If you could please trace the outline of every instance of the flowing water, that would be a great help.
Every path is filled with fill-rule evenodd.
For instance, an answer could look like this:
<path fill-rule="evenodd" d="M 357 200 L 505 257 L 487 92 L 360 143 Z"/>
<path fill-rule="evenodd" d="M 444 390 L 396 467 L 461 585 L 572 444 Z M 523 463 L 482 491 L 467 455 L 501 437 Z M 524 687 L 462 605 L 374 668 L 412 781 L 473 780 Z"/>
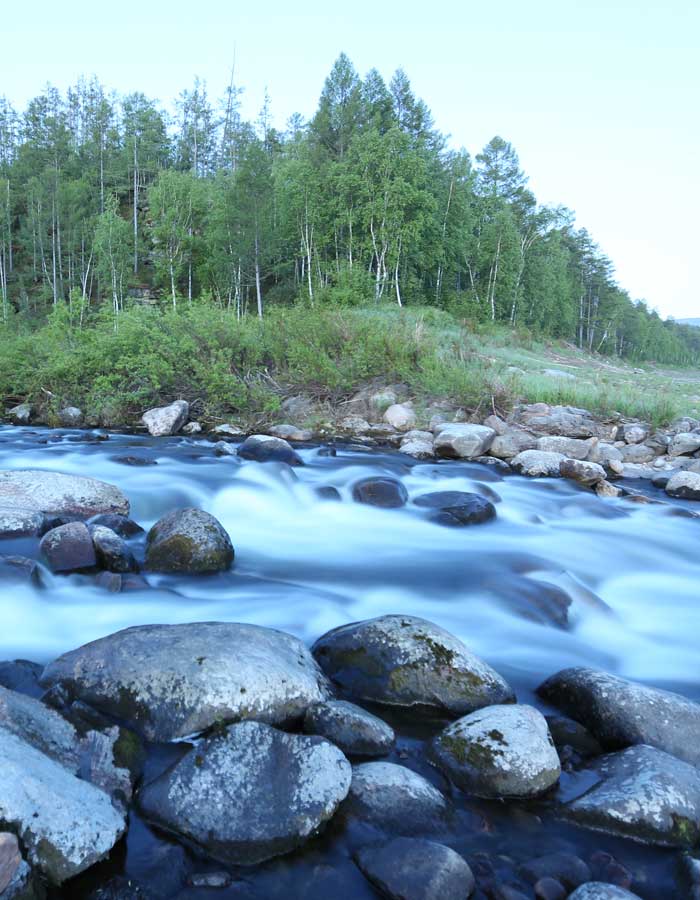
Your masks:
<path fill-rule="evenodd" d="M 417 462 L 398 453 L 351 446 L 300 448 L 303 468 L 217 457 L 207 440 L 111 435 L 107 441 L 85 432 L 0 428 L 0 469 L 33 468 L 92 476 L 119 486 L 131 500 L 132 517 L 146 528 L 174 507 L 199 506 L 213 513 L 229 531 L 237 554 L 232 572 L 212 577 L 148 576 L 149 589 L 112 594 L 97 586 L 89 575 L 45 576 L 44 588 L 0 583 L 0 659 L 22 657 L 44 662 L 64 651 L 129 625 L 213 620 L 251 622 L 292 632 L 308 643 L 336 625 L 391 612 L 421 615 L 452 631 L 513 683 L 521 700 L 537 703 L 532 692 L 539 682 L 564 666 L 586 664 L 700 699 L 700 603 L 696 602 L 700 573 L 700 520 L 690 513 L 693 505 L 604 500 L 565 481 L 503 477 L 492 467 L 458 462 Z M 449 529 L 428 520 L 428 510 L 409 504 L 401 510 L 384 510 L 352 502 L 351 485 L 370 474 L 400 478 L 412 498 L 431 491 L 454 490 L 478 492 L 495 501 L 499 517 L 489 524 Z M 338 897 L 375 896 L 347 864 L 342 845 L 327 835 L 301 859 L 262 866 L 259 875 L 215 896 L 277 897 L 271 885 L 286 885 L 280 896 L 324 896 L 328 888 L 311 886 L 308 873 L 344 863 L 343 888 L 331 887 Z M 524 859 L 567 839 L 590 849 L 609 847 L 639 873 L 634 887 L 648 897 L 671 896 L 671 854 L 647 851 L 559 826 L 542 847 L 543 833 L 526 823 L 517 829 Z M 175 852 L 135 818 L 123 859 L 111 865 L 141 877 L 164 847 Z M 485 816 L 490 825 L 476 830 L 487 845 L 496 834 L 511 834 L 494 804 L 488 810 L 464 807 L 464 815 Z M 38 554 L 36 539 L 3 540 L 0 553 Z M 404 727 L 398 749 L 418 759 L 420 737 Z M 336 487 L 341 499 L 322 498 L 317 488 Z M 652 500 L 666 496 L 648 487 Z M 297 877 L 306 872 L 303 892 Z M 469 853 L 455 836 L 453 845 Z M 208 897 L 201 889 L 191 896 Z"/>

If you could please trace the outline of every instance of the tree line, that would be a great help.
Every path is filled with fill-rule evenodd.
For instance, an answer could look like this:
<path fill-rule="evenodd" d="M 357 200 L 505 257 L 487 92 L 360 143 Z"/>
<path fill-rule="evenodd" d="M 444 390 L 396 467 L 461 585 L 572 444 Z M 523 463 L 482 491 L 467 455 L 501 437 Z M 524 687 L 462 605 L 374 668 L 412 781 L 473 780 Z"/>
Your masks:
<path fill-rule="evenodd" d="M 511 144 L 497 136 L 473 159 L 466 151 L 452 149 L 401 69 L 387 83 L 375 68 L 362 79 L 343 53 L 326 79 L 315 115 L 308 122 L 295 114 L 283 132 L 273 128 L 268 98 L 255 122 L 242 120 L 239 88 L 231 82 L 220 100 L 212 101 L 203 82 L 181 93 L 172 116 L 141 92 L 118 97 L 95 80 L 82 80 L 64 94 L 49 86 L 20 113 L 0 97 L 0 299 L 6 328 L 39 321 L 59 304 L 65 304 L 82 324 L 108 303 L 116 319 L 128 301 L 183 304 L 196 299 L 230 309 L 233 316 L 263 315 L 269 304 L 431 304 L 470 319 L 505 323 L 571 341 L 590 351 L 683 364 L 698 361 L 700 330 L 664 320 L 617 284 L 612 264 L 585 230 L 576 228 L 571 210 L 538 204 Z"/>

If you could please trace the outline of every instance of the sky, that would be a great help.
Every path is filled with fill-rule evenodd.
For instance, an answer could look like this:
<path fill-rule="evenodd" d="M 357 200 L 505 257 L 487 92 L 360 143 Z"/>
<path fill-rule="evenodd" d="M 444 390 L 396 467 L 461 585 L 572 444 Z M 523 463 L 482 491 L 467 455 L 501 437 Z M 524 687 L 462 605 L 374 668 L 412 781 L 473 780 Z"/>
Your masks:
<path fill-rule="evenodd" d="M 401 66 L 453 145 L 475 154 L 497 133 L 513 143 L 539 202 L 566 204 L 615 264 L 619 282 L 636 299 L 644 299 L 663 316 L 700 317 L 700 289 L 690 273 L 700 243 L 700 4 L 695 0 L 501 0 L 497 3 L 446 0 L 433 4 L 411 0 L 357 0 L 345 5 L 308 0 L 303 3 L 241 3 L 236 0 L 121 0 L 116 4 L 100 4 L 92 0 L 37 0 L 20 4 L 7 2 L 0 34 L 0 91 L 19 109 L 49 81 L 62 89 L 91 74 L 120 93 L 139 90 L 167 105 L 199 75 L 214 97 L 224 92 L 234 58 L 236 83 L 244 87 L 243 114 L 254 119 L 268 90 L 275 124 L 282 127 L 293 112 L 312 116 L 325 78 L 339 52 L 347 52 L 361 75 L 374 66 L 387 78 Z"/>

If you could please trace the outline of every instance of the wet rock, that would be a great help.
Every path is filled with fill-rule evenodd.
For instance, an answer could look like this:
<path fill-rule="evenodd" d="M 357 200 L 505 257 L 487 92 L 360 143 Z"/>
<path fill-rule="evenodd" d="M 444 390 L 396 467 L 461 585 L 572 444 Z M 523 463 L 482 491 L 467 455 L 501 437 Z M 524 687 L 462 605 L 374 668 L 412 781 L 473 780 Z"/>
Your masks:
<path fill-rule="evenodd" d="M 78 428 L 83 424 L 84 420 L 83 412 L 78 407 L 68 406 L 59 411 L 58 418 L 61 425 L 66 428 Z"/>
<path fill-rule="evenodd" d="M 597 779 L 595 784 L 582 795 L 565 805 L 560 812 L 562 817 L 578 825 L 645 843 L 692 848 L 700 838 L 700 771 L 695 767 L 653 747 L 641 745 L 601 757 L 591 763 L 585 771 L 586 775 Z"/>
<path fill-rule="evenodd" d="M 106 526 L 93 524 L 87 527 L 92 538 L 98 565 L 109 572 L 122 573 L 134 572 L 138 570 L 138 565 L 131 551 L 122 538 L 115 532 Z"/>
<path fill-rule="evenodd" d="M 570 890 L 573 890 L 582 884 L 591 880 L 591 871 L 588 865 L 579 857 L 569 853 L 551 853 L 530 860 L 519 867 L 518 874 L 530 884 L 534 884 L 543 878 L 553 878 Z"/>
<path fill-rule="evenodd" d="M 215 517 L 203 510 L 195 508 L 173 510 L 158 520 L 148 533 L 146 552 L 146 567 L 152 571 L 167 572 L 183 572 L 189 574 L 206 574 L 224 571 L 230 568 L 234 559 L 234 549 L 228 534 Z"/>
<path fill-rule="evenodd" d="M 594 488 L 596 493 L 599 497 L 608 499 L 620 497 L 623 493 L 621 489 L 612 484 L 608 480 L 604 480 L 597 483 Z"/>
<path fill-rule="evenodd" d="M 335 501 L 340 501 L 342 498 L 340 492 L 336 487 L 329 485 L 321 485 L 314 489 L 315 494 L 321 499 Z"/>
<path fill-rule="evenodd" d="M 41 588 L 44 583 L 44 578 L 42 572 L 42 567 L 34 560 L 26 557 L 15 555 L 0 555 L 0 581 L 20 583 L 29 583 Z"/>
<path fill-rule="evenodd" d="M 233 444 L 223 440 L 214 442 L 213 449 L 216 456 L 237 456 L 237 447 Z"/>
<path fill-rule="evenodd" d="M 145 467 L 158 465 L 156 460 L 141 456 L 129 455 L 117 456 L 110 457 L 112 461 L 120 464 L 133 467 Z"/>
<path fill-rule="evenodd" d="M 145 533 L 144 529 L 135 522 L 126 516 L 111 514 L 102 514 L 93 517 L 88 520 L 88 526 L 92 525 L 103 526 L 111 530 L 124 539 L 128 539 Z"/>
<path fill-rule="evenodd" d="M 77 778 L 60 764 L 4 728 L 0 726 L 0 821 L 11 824 L 21 842 L 30 863 L 40 869 L 52 883 L 59 884 L 86 869 L 105 856 L 125 831 L 125 820 L 104 792 L 86 781 Z"/>
<path fill-rule="evenodd" d="M 517 473 L 530 477 L 560 477 L 560 464 L 567 458 L 560 453 L 537 450 L 527 450 L 520 453 L 511 460 L 511 465 Z"/>
<path fill-rule="evenodd" d="M 488 451 L 490 455 L 503 460 L 511 460 L 523 451 L 532 450 L 536 449 L 538 439 L 532 434 L 526 431 L 519 429 L 511 429 L 503 433 L 498 433 L 494 439 Z"/>
<path fill-rule="evenodd" d="M 5 890 L 15 877 L 22 861 L 18 843 L 15 835 L 7 832 L 0 832 L 0 896 Z"/>
<path fill-rule="evenodd" d="M 425 619 L 409 616 L 388 615 L 335 628 L 323 636 L 313 645 L 312 652 L 326 674 L 348 695 L 359 700 L 455 716 L 459 716 L 485 706 L 514 700 L 513 691 L 504 679 L 453 635 Z"/>
<path fill-rule="evenodd" d="M 253 625 L 211 622 L 174 625 L 136 626 L 93 642 L 60 657 L 45 669 L 40 683 L 47 688 L 60 684 L 70 695 L 124 722 L 149 741 L 166 742 L 204 731 L 217 723 L 250 719 L 285 726 L 300 720 L 309 705 L 328 699 L 332 691 L 304 644 L 289 634 Z"/>
<path fill-rule="evenodd" d="M 680 471 L 673 474 L 667 483 L 665 489 L 667 494 L 672 497 L 679 499 L 700 500 L 700 474 L 692 472 Z"/>
<path fill-rule="evenodd" d="M 201 424 L 196 421 L 192 421 L 184 425 L 182 429 L 181 428 L 182 433 L 189 436 L 202 433 L 203 429 Z"/>
<path fill-rule="evenodd" d="M 654 450 L 645 444 L 632 444 L 621 447 L 620 450 L 624 463 L 642 464 L 650 462 L 655 458 L 656 454 Z"/>
<path fill-rule="evenodd" d="M 150 409 L 143 414 L 141 420 L 151 436 L 167 436 L 177 434 L 186 423 L 189 415 L 189 404 L 183 400 L 177 400 L 167 406 Z"/>
<path fill-rule="evenodd" d="M 296 849 L 317 832 L 331 817 L 350 788 L 351 767 L 340 750 L 322 738 L 288 734 L 258 722 L 246 722 L 230 726 L 221 733 L 196 746 L 168 771 L 145 787 L 140 794 L 140 808 L 148 820 L 194 841 L 205 849 L 209 855 L 226 863 L 252 865 Z"/>
<path fill-rule="evenodd" d="M 75 521 L 55 528 L 47 532 L 41 540 L 40 549 L 43 558 L 51 571 L 59 573 L 76 571 L 93 568 L 98 563 L 91 536 L 87 526 L 82 522 Z"/>
<path fill-rule="evenodd" d="M 579 887 L 569 896 L 568 900 L 640 900 L 639 896 L 617 886 L 601 882 L 590 882 Z"/>
<path fill-rule="evenodd" d="M 470 794 L 487 798 L 526 798 L 538 796 L 556 784 L 561 773 L 559 759 L 544 718 L 538 710 L 526 705 L 496 705 L 477 711 L 454 722 L 435 737 L 430 748 L 431 759 L 460 788 Z"/>
<path fill-rule="evenodd" d="M 562 670 L 543 682 L 538 689 L 538 694 L 545 700 L 583 723 L 607 749 L 617 749 L 636 744 L 648 744 L 695 765 L 700 765 L 700 745 L 695 736 L 700 733 L 700 705 L 680 695 L 638 684 L 604 672 L 584 667 L 574 667 Z"/>
<path fill-rule="evenodd" d="M 44 668 L 41 664 L 22 659 L 0 662 L 0 686 L 28 696 L 39 698 L 43 693 L 43 689 L 39 684 L 39 679 Z"/>
<path fill-rule="evenodd" d="M 353 484 L 352 493 L 353 499 L 357 502 L 382 508 L 398 508 L 404 506 L 408 500 L 408 492 L 400 481 L 387 477 L 372 476 L 361 480 Z"/>
<path fill-rule="evenodd" d="M 314 434 L 310 430 L 302 429 L 290 424 L 280 424 L 271 427 L 269 430 L 271 435 L 289 441 L 306 442 L 312 440 Z"/>
<path fill-rule="evenodd" d="M 449 458 L 471 459 L 485 454 L 490 447 L 497 434 L 494 430 L 483 425 L 467 424 L 451 424 L 441 429 L 434 439 L 434 446 L 436 455 Z"/>
<path fill-rule="evenodd" d="M 416 506 L 434 510 L 431 519 L 439 524 L 450 526 L 463 526 L 483 523 L 496 517 L 496 509 L 492 502 L 477 494 L 457 491 L 442 491 L 421 495 L 413 500 Z"/>
<path fill-rule="evenodd" d="M 577 460 L 586 460 L 594 446 L 597 444 L 597 440 L 593 438 L 585 440 L 561 436 L 554 436 L 548 435 L 538 438 L 536 449 L 546 452 L 556 452 L 562 454 L 570 459 Z"/>
<path fill-rule="evenodd" d="M 365 756 L 382 756 L 390 752 L 395 742 L 395 735 L 393 730 L 387 723 L 358 706 L 345 701 L 331 700 L 324 703 L 314 704 L 307 709 L 304 720 L 304 731 L 308 734 L 314 734 L 327 738 L 348 755 Z"/>
<path fill-rule="evenodd" d="M 601 755 L 604 751 L 598 740 L 580 723 L 564 716 L 547 716 L 546 719 L 551 736 L 561 756 L 565 748 L 573 749 L 580 757 L 588 757 Z"/>
<path fill-rule="evenodd" d="M 407 835 L 438 830 L 443 827 L 450 810 L 449 804 L 443 794 L 422 776 L 403 766 L 387 762 L 367 762 L 353 767 L 349 794 L 342 807 L 343 815 L 354 817 L 394 834 Z"/>
<path fill-rule="evenodd" d="M 41 512 L 29 509 L 5 508 L 0 505 L 0 538 L 4 538 L 39 535 L 42 531 L 44 523 L 44 516 Z"/>
<path fill-rule="evenodd" d="M 468 864 L 458 853 L 442 844 L 414 838 L 399 837 L 380 845 L 360 848 L 355 858 L 357 865 L 370 882 L 385 896 L 394 900 L 465 900 L 472 895 L 474 887 L 474 877 Z"/>
<path fill-rule="evenodd" d="M 678 433 L 672 439 L 668 448 L 668 456 L 675 457 L 685 455 L 691 455 L 700 449 L 700 433 Z"/>
<path fill-rule="evenodd" d="M 679 862 L 679 880 L 688 900 L 700 900 L 700 859 L 688 854 L 683 854 Z"/>
<path fill-rule="evenodd" d="M 46 514 L 61 515 L 91 516 L 101 513 L 116 513 L 128 516 L 129 502 L 118 488 L 92 478 L 45 471 L 17 470 L 0 472 L 0 505 L 4 508 L 38 511 Z"/>
<path fill-rule="evenodd" d="M 474 462 L 490 468 L 495 473 L 501 477 L 505 476 L 511 473 L 512 471 L 510 464 L 504 460 L 489 456 L 483 456 L 474 458 Z"/>
<path fill-rule="evenodd" d="M 572 480 L 586 487 L 593 487 L 602 482 L 606 481 L 606 472 L 604 468 L 597 463 L 582 461 L 574 459 L 565 459 L 560 464 L 560 473 L 562 477 Z"/>
<path fill-rule="evenodd" d="M 292 466 L 304 465 L 302 459 L 285 439 L 268 435 L 255 434 L 248 437 L 238 446 L 238 456 L 243 459 L 265 462 L 273 461 L 285 463 Z"/>
<path fill-rule="evenodd" d="M 407 404 L 395 404 L 388 407 L 383 415 L 383 420 L 394 429 L 398 431 L 405 432 L 409 431 L 415 426 L 416 420 L 416 414 L 412 407 Z"/>

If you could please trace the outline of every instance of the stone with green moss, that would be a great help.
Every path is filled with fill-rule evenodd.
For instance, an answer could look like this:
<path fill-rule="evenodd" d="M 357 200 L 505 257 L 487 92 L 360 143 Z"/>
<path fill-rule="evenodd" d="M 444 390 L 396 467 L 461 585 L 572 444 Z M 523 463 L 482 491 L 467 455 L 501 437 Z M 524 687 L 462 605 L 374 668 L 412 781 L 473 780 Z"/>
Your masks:
<path fill-rule="evenodd" d="M 229 536 L 217 519 L 205 511 L 197 508 L 186 508 L 172 511 L 161 518 L 148 532 L 146 555 L 146 567 L 152 571 L 167 572 L 181 572 L 189 574 L 210 574 L 230 569 L 234 559 L 234 549 Z"/>

